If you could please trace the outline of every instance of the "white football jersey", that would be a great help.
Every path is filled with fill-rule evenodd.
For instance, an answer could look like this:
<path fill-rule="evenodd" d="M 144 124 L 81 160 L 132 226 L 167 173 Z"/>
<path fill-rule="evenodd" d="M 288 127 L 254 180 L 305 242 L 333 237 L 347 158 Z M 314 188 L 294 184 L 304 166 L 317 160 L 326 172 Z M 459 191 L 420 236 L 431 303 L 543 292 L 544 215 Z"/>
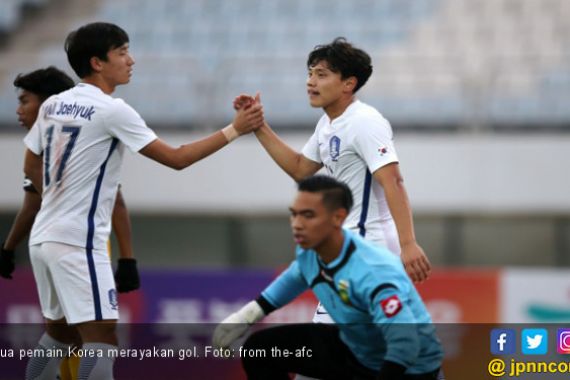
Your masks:
<path fill-rule="evenodd" d="M 399 254 L 400 250 L 397 232 L 385 198 L 383 189 L 372 175 L 379 168 L 398 161 L 393 142 L 393 133 L 389 122 L 374 108 L 356 99 L 342 114 L 331 122 L 325 113 L 318 122 L 314 133 L 304 147 L 301 153 L 311 160 L 323 164 L 329 175 L 347 184 L 353 193 L 354 205 L 344 225 L 367 239 L 388 247 L 393 252 Z"/>
<path fill-rule="evenodd" d="M 33 226 L 30 238 L 30 246 L 48 241 L 64 243 L 87 248 L 105 249 L 111 229 L 111 219 L 119 182 L 119 174 L 125 144 L 132 152 L 137 152 L 157 138 L 138 113 L 122 100 L 114 98 L 104 93 L 97 86 L 81 83 L 71 89 L 49 98 L 42 104 L 37 120 L 24 140 L 27 147 L 37 155 L 43 154 L 43 183 L 42 204 Z"/>

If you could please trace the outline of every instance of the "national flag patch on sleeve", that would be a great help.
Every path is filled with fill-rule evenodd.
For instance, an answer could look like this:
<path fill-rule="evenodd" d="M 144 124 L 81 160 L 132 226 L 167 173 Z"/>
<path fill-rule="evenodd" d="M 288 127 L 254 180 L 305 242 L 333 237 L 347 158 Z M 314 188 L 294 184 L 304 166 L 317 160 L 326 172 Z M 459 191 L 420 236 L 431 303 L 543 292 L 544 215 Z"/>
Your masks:
<path fill-rule="evenodd" d="M 398 314 L 402 308 L 402 304 L 397 295 L 394 295 L 380 301 L 380 304 L 384 313 L 386 317 L 390 318 Z"/>

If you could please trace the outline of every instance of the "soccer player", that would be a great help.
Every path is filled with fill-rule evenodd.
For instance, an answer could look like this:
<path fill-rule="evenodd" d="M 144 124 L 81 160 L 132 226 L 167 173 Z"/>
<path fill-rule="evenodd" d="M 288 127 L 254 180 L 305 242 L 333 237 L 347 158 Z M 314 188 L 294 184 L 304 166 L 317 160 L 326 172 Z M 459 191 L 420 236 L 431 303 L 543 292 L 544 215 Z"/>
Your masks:
<path fill-rule="evenodd" d="M 14 81 L 14 86 L 19 90 L 18 99 L 19 104 L 17 110 L 18 120 L 21 126 L 29 131 L 36 120 L 40 105 L 49 97 L 71 88 L 75 85 L 72 79 L 65 73 L 55 67 L 51 66 L 46 68 L 36 70 L 26 74 L 19 74 Z M 15 262 L 14 252 L 16 248 L 30 231 L 35 217 L 41 207 L 41 197 L 29 179 L 25 177 L 23 187 L 25 194 L 23 203 L 13 223 L 9 233 L 1 246 L 0 261 L 0 276 L 11 280 L 15 267 Z M 130 220 L 127 207 L 120 190 L 118 191 L 113 213 L 113 228 L 117 237 L 120 254 L 116 276 L 118 292 L 126 292 L 138 289 L 140 282 L 132 248 Z"/>
<path fill-rule="evenodd" d="M 329 175 L 348 184 L 355 198 L 355 206 L 346 220 L 346 227 L 358 233 L 364 238 L 387 248 L 392 252 L 400 254 L 407 272 L 413 281 L 420 282 L 426 279 L 430 272 L 430 262 L 416 240 L 411 209 L 399 167 L 390 124 L 376 109 L 358 100 L 355 94 L 366 83 L 372 72 L 371 58 L 366 52 L 353 46 L 343 38 L 337 38 L 330 44 L 317 46 L 308 56 L 307 65 L 308 69 L 307 90 L 311 107 L 321 107 L 325 113 L 318 122 L 315 131 L 300 153 L 295 151 L 277 136 L 267 124 L 255 132 L 256 137 L 276 163 L 289 175 L 297 181 L 314 174 L 324 166 Z M 255 104 L 254 98 L 241 94 L 234 100 L 234 108 L 239 109 Z M 320 304 L 314 318 L 315 322 L 330 322 L 330 318 Z"/>
<path fill-rule="evenodd" d="M 65 43 L 68 62 L 82 81 L 73 88 L 49 98 L 42 105 L 36 122 L 24 140 L 27 147 L 24 170 L 36 188 L 42 192 L 42 206 L 33 225 L 30 240 L 30 256 L 38 289 L 42 312 L 47 321 L 46 332 L 39 342 L 38 351 L 59 348 L 65 351 L 68 346 L 53 335 L 53 326 L 59 321 L 62 328 L 70 324 L 76 326 L 81 336 L 84 352 L 101 354 L 82 356 L 79 371 L 81 379 L 111 379 L 113 375 L 113 350 L 117 347 L 116 324 L 118 309 L 116 290 L 106 249 L 106 244 L 110 230 L 112 207 L 115 201 L 124 146 L 169 167 L 181 170 L 217 151 L 242 134 L 250 132 L 264 123 L 262 107 L 258 105 L 237 112 L 232 124 L 205 138 L 179 147 L 173 147 L 157 137 L 138 114 L 122 100 L 111 97 L 116 87 L 129 82 L 135 61 L 129 52 L 129 38 L 126 32 L 117 25 L 99 22 L 85 25 L 69 34 Z M 51 379 L 55 377 L 58 358 L 46 360 L 39 355 L 29 359 L 26 378 Z"/>
<path fill-rule="evenodd" d="M 252 334 L 240 350 L 242 363 L 249 380 L 287 380 L 289 372 L 323 379 L 361 379 L 420 380 L 437 379 L 443 356 L 442 349 L 430 317 L 420 297 L 398 258 L 387 250 L 362 239 L 358 234 L 342 227 L 353 203 L 351 192 L 347 185 L 327 176 L 315 176 L 299 181 L 297 195 L 290 209 L 290 222 L 296 246 L 296 258 L 285 271 L 264 290 L 259 297 L 225 319 L 214 331 L 213 342 L 216 347 L 227 348 L 253 324 L 271 312 L 284 306 L 310 287 L 329 312 L 336 324 L 296 324 L 264 329 Z"/>
<path fill-rule="evenodd" d="M 46 68 L 19 75 L 14 79 L 14 85 L 18 90 L 18 100 L 19 104 L 17 110 L 18 120 L 21 126 L 29 130 L 36 120 L 40 106 L 49 97 L 71 88 L 75 85 L 72 79 L 65 73 L 55 67 L 51 66 Z M 132 246 L 130 218 L 121 192 L 119 189 L 113 211 L 113 227 L 119 246 L 119 256 L 118 265 L 115 275 L 116 284 L 118 292 L 127 292 L 138 289 L 140 285 L 140 281 Z M 41 196 L 26 176 L 23 187 L 25 194 L 23 204 L 14 221 L 11 229 L 7 237 L 2 244 L 0 255 L 0 276 L 10 280 L 15 267 L 14 250 L 30 231 L 35 217 L 41 206 Z M 78 358 L 74 357 L 64 359 L 60 367 L 60 376 L 61 380 L 77 378 Z M 76 331 L 69 330 L 69 334 L 59 337 L 70 344 L 81 346 L 79 335 Z"/>
<path fill-rule="evenodd" d="M 40 106 L 48 97 L 73 87 L 75 83 L 68 75 L 54 67 L 37 70 L 24 75 L 18 75 L 13 83 L 18 90 L 18 107 L 16 111 L 19 124 L 28 131 L 35 122 Z M 41 197 L 27 176 L 23 182 L 24 198 L 23 203 L 6 238 L 2 243 L 0 257 L 0 276 L 11 280 L 15 266 L 14 250 L 30 231 L 35 217 L 41 206 Z"/>

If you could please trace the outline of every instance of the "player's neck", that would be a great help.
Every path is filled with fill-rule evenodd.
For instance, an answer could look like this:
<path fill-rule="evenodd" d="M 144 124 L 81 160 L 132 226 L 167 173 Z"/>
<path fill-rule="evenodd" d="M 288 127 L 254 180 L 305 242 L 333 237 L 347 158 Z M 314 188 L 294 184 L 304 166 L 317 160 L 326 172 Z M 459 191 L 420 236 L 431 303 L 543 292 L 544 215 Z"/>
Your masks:
<path fill-rule="evenodd" d="M 341 230 L 333 234 L 318 247 L 315 248 L 315 250 L 319 256 L 322 261 L 326 264 L 328 264 L 337 258 L 341 253 L 344 243 L 344 235 Z"/>
<path fill-rule="evenodd" d="M 91 75 L 86 77 L 85 77 L 81 80 L 85 83 L 90 84 L 97 87 L 106 94 L 111 95 L 114 91 L 116 86 L 113 84 L 109 83 L 102 78 L 101 76 L 95 75 Z"/>
<path fill-rule="evenodd" d="M 335 119 L 342 115 L 351 104 L 356 100 L 355 96 L 352 94 L 349 96 L 343 96 L 338 99 L 334 102 L 324 107 L 323 109 L 329 118 L 331 122 Z"/>

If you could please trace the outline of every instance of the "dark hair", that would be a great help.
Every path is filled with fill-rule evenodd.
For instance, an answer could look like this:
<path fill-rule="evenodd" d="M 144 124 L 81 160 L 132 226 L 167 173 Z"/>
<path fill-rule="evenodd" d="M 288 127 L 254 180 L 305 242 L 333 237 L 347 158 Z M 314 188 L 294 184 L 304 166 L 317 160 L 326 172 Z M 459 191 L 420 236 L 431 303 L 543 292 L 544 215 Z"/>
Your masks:
<path fill-rule="evenodd" d="M 351 190 L 346 184 L 328 176 L 320 175 L 315 175 L 301 180 L 298 184 L 298 190 L 314 193 L 323 193 L 323 203 L 327 209 L 332 210 L 343 208 L 349 212 L 353 204 L 353 199 Z"/>
<path fill-rule="evenodd" d="M 332 43 L 324 45 L 317 45 L 308 57 L 307 64 L 308 69 L 322 61 L 326 61 L 331 71 L 341 74 L 341 79 L 346 79 L 353 76 L 357 78 L 357 83 L 354 90 L 354 94 L 365 84 L 371 75 L 373 70 L 370 56 L 364 51 L 355 47 L 346 41 L 345 37 L 338 37 Z"/>
<path fill-rule="evenodd" d="M 81 79 L 93 73 L 90 61 L 92 57 L 97 57 L 105 61 L 108 59 L 107 53 L 111 50 L 120 47 L 129 41 L 128 34 L 121 28 L 114 24 L 102 22 L 95 22 L 83 26 L 68 35 L 65 42 L 65 49 L 69 63 L 75 72 Z"/>
<path fill-rule="evenodd" d="M 64 72 L 53 66 L 48 67 L 43 69 L 39 69 L 26 74 L 18 74 L 13 83 L 15 87 L 28 91 L 37 95 L 41 98 L 42 101 L 53 95 L 71 88 L 75 85 L 74 81 Z"/>

